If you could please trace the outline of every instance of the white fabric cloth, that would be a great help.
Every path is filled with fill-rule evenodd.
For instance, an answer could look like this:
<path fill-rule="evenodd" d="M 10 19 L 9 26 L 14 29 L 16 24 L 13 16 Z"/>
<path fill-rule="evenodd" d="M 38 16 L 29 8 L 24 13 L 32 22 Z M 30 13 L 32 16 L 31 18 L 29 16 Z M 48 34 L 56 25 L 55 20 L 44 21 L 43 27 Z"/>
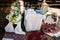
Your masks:
<path fill-rule="evenodd" d="M 13 40 L 15 39 L 6 38 L 1 39 L 4 40 Z"/>
<path fill-rule="evenodd" d="M 33 10 L 35 9 L 28 8 L 30 9 L 25 10 L 25 16 L 28 14 L 35 14 L 37 13 Z"/>
<path fill-rule="evenodd" d="M 58 16 L 60 15 L 60 9 L 52 8 L 49 9 L 49 11 L 46 13 L 46 16 L 47 14 L 52 14 L 54 12 L 58 14 Z M 52 24 L 55 22 L 53 20 L 51 16 L 48 16 L 47 19 L 45 20 L 45 23 Z M 60 36 L 60 31 L 57 32 L 57 33 L 54 34 L 54 33 L 45 33 L 49 35 L 52 36 L 52 37 L 55 36 L 55 37 L 59 37 Z M 56 22 L 57 22 L 56 24 L 59 25 L 60 22 L 58 21 L 58 17 Z M 59 22 L 59 23 L 58 22 Z"/>
<path fill-rule="evenodd" d="M 55 32 L 54 36 L 59 37 L 60 35 L 60 31 L 56 33 Z"/>
<path fill-rule="evenodd" d="M 57 24 L 58 29 L 60 29 L 60 19 L 59 19 L 56 24 Z"/>
<path fill-rule="evenodd" d="M 45 33 L 47 34 L 53 37 L 53 36 L 58 37 L 60 36 L 60 31 L 54 34 L 52 33 Z"/>
<path fill-rule="evenodd" d="M 5 28 L 5 31 L 8 32 L 15 32 L 17 34 L 24 34 L 25 36 L 25 32 L 22 31 L 21 26 L 21 22 L 15 23 L 16 24 L 17 24 L 16 28 L 14 30 L 12 22 L 9 22 Z"/>
<path fill-rule="evenodd" d="M 54 24 L 54 22 L 51 16 L 48 16 L 45 22 L 46 23 L 50 24 Z M 60 36 L 60 31 L 56 32 L 58 33 L 45 33 L 47 34 L 53 37 L 53 36 L 58 37 Z"/>
<path fill-rule="evenodd" d="M 45 23 L 52 24 L 54 23 L 54 21 L 52 17 L 50 16 L 49 15 L 45 21 Z"/>
<path fill-rule="evenodd" d="M 48 16 L 46 20 L 45 19 L 45 23 L 52 24 L 54 24 L 54 21 L 51 16 Z M 51 36 L 59 37 L 60 35 L 60 31 L 56 32 L 58 33 L 45 33 Z M 58 30 L 58 29 L 57 28 L 57 30 Z"/>
<path fill-rule="evenodd" d="M 18 34 L 24 34 L 25 36 L 25 32 L 22 31 L 21 26 L 21 22 L 18 22 L 16 28 L 15 29 L 15 33 Z"/>
<path fill-rule="evenodd" d="M 13 25 L 10 21 L 5 28 L 5 31 L 8 32 L 14 32 L 14 30 Z"/>
<path fill-rule="evenodd" d="M 25 23 L 24 24 L 26 28 L 26 31 L 33 31 L 40 30 L 42 23 L 43 18 L 44 20 L 44 16 L 40 14 L 29 14 L 25 16 L 25 20 L 24 21 Z"/>

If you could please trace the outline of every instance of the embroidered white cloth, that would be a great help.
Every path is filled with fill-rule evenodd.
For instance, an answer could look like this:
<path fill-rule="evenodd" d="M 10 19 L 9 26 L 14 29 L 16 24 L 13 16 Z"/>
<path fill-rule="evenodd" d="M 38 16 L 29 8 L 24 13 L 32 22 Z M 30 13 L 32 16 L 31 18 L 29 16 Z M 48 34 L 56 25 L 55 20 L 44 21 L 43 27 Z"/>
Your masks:
<path fill-rule="evenodd" d="M 53 37 L 53 36 L 58 37 L 60 36 L 60 31 L 54 34 L 52 33 L 45 33 L 47 34 Z"/>
<path fill-rule="evenodd" d="M 13 25 L 10 21 L 5 28 L 5 31 L 8 32 L 14 32 L 14 30 Z"/>
<path fill-rule="evenodd" d="M 12 22 L 9 22 L 5 28 L 5 31 L 8 32 L 15 32 L 17 34 L 24 34 L 25 36 L 25 32 L 22 31 L 21 26 L 21 22 L 15 23 L 16 24 L 17 24 L 16 28 L 14 30 Z"/>
<path fill-rule="evenodd" d="M 42 24 L 42 20 L 44 20 L 44 16 L 40 14 L 29 14 L 25 16 L 25 20 L 24 21 L 25 23 L 24 24 L 26 28 L 26 31 L 33 31 L 40 30 Z"/>
<path fill-rule="evenodd" d="M 52 24 L 54 23 L 54 21 L 52 17 L 50 16 L 49 15 L 45 21 L 45 23 Z"/>
<path fill-rule="evenodd" d="M 6 38 L 1 39 L 4 40 L 13 40 L 15 39 Z"/>
<path fill-rule="evenodd" d="M 58 28 L 57 30 L 57 25 L 54 29 L 56 30 L 50 30 L 53 31 L 50 33 L 45 33 L 51 36 L 59 37 L 60 35 L 60 30 Z M 54 24 L 54 21 L 51 16 L 48 16 L 46 20 L 45 19 L 45 23 L 52 24 Z M 54 31 L 56 32 L 54 33 L 53 34 Z"/>

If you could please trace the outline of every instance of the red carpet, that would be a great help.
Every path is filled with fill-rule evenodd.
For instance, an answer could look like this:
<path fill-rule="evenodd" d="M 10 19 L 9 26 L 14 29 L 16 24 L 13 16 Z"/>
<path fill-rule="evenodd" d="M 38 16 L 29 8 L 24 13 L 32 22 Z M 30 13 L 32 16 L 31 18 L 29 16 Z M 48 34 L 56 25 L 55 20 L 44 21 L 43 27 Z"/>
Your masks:
<path fill-rule="evenodd" d="M 47 35 L 42 33 L 43 32 L 33 31 L 31 32 L 27 32 L 26 37 L 27 40 L 53 40 L 55 39 Z"/>
<path fill-rule="evenodd" d="M 27 40 L 41 40 L 42 34 L 43 33 L 36 31 L 32 31 L 34 32 L 27 32 Z"/>

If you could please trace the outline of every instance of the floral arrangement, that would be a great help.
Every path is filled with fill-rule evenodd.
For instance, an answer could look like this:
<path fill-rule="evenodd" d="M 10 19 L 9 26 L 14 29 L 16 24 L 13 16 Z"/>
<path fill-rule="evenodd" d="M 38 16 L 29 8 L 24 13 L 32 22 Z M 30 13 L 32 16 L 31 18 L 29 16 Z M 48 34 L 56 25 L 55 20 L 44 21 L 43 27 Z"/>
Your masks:
<path fill-rule="evenodd" d="M 18 2 L 14 3 L 13 3 L 11 7 L 9 18 L 9 21 L 14 22 L 16 22 L 20 20 L 21 19 L 20 10 L 20 6 Z"/>

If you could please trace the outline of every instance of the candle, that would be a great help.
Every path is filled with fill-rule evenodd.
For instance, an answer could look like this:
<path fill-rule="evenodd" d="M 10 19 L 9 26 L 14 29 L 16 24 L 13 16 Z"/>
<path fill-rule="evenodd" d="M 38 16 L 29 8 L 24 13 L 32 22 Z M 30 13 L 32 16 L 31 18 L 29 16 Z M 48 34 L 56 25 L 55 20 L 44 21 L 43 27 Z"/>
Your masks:
<path fill-rule="evenodd" d="M 20 10 L 22 14 L 24 11 L 24 4 L 23 0 L 19 0 L 20 4 Z"/>

